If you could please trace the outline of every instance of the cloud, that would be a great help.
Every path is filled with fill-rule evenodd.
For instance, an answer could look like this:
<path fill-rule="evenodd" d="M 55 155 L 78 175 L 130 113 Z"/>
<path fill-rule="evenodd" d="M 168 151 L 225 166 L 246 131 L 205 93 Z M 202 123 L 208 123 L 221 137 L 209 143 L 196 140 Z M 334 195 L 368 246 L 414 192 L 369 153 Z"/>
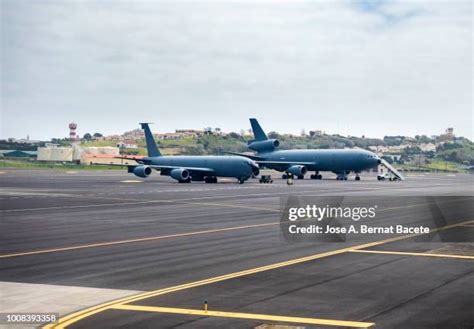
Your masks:
<path fill-rule="evenodd" d="M 379 136 L 394 134 L 440 133 L 448 126 L 454 126 L 458 133 L 472 137 L 472 7 L 470 2 L 370 1 L 361 2 L 225 3 L 116 2 L 94 1 L 67 2 L 61 1 L 38 2 L 21 0 L 2 0 L 2 117 L 1 137 L 30 135 L 39 138 L 67 135 L 67 122 L 79 122 L 79 133 L 100 131 L 110 133 L 133 129 L 141 120 L 157 122 L 156 130 L 165 131 L 187 127 L 219 126 L 226 130 L 237 130 L 248 126 L 247 117 L 259 117 L 270 130 L 299 132 L 303 128 L 358 135 Z"/>

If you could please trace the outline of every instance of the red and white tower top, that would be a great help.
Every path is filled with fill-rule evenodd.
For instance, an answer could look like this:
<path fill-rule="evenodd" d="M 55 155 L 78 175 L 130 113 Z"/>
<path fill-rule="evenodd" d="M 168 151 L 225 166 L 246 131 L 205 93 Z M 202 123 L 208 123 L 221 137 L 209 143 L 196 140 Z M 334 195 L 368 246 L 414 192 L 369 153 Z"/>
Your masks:
<path fill-rule="evenodd" d="M 77 124 L 75 123 L 70 123 L 69 126 L 70 131 L 69 135 L 69 139 L 73 141 L 77 140 L 76 139 L 76 134 Z"/>

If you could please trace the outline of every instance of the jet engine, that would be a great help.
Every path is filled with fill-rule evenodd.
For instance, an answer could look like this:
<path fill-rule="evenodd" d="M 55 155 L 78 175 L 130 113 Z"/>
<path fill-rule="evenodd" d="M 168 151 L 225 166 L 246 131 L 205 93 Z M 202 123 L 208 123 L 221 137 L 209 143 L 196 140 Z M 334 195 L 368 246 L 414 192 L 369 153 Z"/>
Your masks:
<path fill-rule="evenodd" d="M 134 167 L 132 173 L 133 171 L 133 174 L 139 177 L 145 178 L 149 176 L 152 172 L 152 169 L 148 166 L 144 165 L 141 165 Z"/>
<path fill-rule="evenodd" d="M 249 142 L 248 147 L 253 150 L 259 152 L 270 152 L 274 150 L 279 147 L 280 143 L 277 139 L 268 139 L 270 140 L 257 141 L 253 141 Z"/>
<path fill-rule="evenodd" d="M 179 181 L 184 181 L 188 180 L 189 176 L 189 171 L 185 169 L 177 168 L 179 169 L 172 169 L 170 172 L 170 176 L 174 179 L 178 180 Z"/>
<path fill-rule="evenodd" d="M 302 176 L 306 174 L 307 173 L 307 169 L 305 166 L 301 165 L 294 165 L 290 167 L 286 170 L 286 172 L 291 174 L 295 176 Z"/>

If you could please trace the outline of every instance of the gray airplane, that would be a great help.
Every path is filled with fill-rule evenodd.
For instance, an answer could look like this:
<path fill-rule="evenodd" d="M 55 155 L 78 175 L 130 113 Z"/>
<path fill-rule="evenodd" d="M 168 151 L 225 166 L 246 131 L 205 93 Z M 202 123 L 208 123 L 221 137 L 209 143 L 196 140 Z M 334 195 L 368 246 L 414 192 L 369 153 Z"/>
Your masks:
<path fill-rule="evenodd" d="M 254 136 L 253 140 L 248 141 L 248 147 L 257 153 L 253 155 L 233 153 L 233 154 L 246 156 L 262 166 L 279 171 L 284 173 L 282 177 L 284 179 L 295 176 L 302 180 L 308 171 L 313 171 L 316 173 L 311 175 L 311 179 L 322 179 L 321 171 L 328 171 L 336 173 L 338 180 L 347 180 L 347 175 L 351 172 L 356 173 L 355 180 L 360 180 L 359 173 L 364 170 L 370 169 L 375 167 L 382 163 L 387 164 L 375 154 L 369 151 L 358 149 L 335 149 L 277 150 L 281 143 L 276 139 L 268 139 L 267 136 L 256 119 L 252 118 L 250 120 Z"/>
<path fill-rule="evenodd" d="M 204 181 L 207 183 L 217 183 L 217 177 L 235 177 L 241 185 L 250 177 L 259 175 L 259 167 L 253 160 L 240 156 L 162 156 L 157 146 L 150 129 L 148 123 L 141 123 L 142 130 L 144 130 L 148 156 L 143 158 L 125 158 L 135 160 L 138 164 L 128 166 L 128 172 L 134 174 L 139 177 L 146 178 L 152 173 L 152 169 L 159 170 L 161 175 L 169 176 L 181 183 L 188 183 L 192 181 Z"/>

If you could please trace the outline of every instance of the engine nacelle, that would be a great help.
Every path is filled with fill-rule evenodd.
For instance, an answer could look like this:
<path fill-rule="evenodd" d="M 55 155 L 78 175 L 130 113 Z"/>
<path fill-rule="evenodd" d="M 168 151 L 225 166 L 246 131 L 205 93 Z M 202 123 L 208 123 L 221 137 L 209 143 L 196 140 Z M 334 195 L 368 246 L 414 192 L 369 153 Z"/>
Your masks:
<path fill-rule="evenodd" d="M 152 170 L 149 166 L 141 165 L 133 168 L 133 174 L 139 177 L 145 178 L 149 176 L 152 172 Z"/>
<path fill-rule="evenodd" d="M 189 171 L 185 169 L 178 168 L 176 169 L 172 169 L 170 172 L 170 176 L 174 179 L 178 180 L 179 181 L 186 181 L 190 177 L 189 172 Z"/>
<path fill-rule="evenodd" d="M 286 170 L 289 173 L 296 176 L 301 176 L 306 174 L 307 173 L 307 169 L 305 166 L 301 165 L 294 165 L 292 166 Z"/>
<path fill-rule="evenodd" d="M 259 152 L 263 152 L 267 151 L 270 152 L 274 150 L 279 147 L 280 143 L 277 139 L 268 139 L 270 140 L 259 141 L 255 141 L 249 142 L 249 143 L 248 147 L 253 150 Z"/>

